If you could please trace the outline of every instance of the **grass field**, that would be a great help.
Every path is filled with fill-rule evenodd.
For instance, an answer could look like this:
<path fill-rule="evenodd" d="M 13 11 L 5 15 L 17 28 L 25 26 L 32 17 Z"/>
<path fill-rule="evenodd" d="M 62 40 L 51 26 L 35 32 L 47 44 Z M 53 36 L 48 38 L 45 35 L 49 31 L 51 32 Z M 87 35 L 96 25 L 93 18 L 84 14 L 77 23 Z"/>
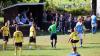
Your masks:
<path fill-rule="evenodd" d="M 51 48 L 50 44 L 49 35 L 45 35 L 47 36 L 37 36 L 37 45 L 38 45 L 37 49 L 34 48 L 31 50 L 28 49 L 28 44 L 27 46 L 28 42 L 28 38 L 26 38 L 28 37 L 24 38 L 24 42 L 22 56 L 67 56 L 71 51 L 71 47 L 69 43 L 67 42 L 68 38 L 68 35 L 58 35 L 58 39 L 57 48 L 55 49 Z M 100 56 L 100 32 L 96 33 L 95 36 L 94 34 L 92 38 L 91 33 L 87 33 L 84 39 L 84 47 L 83 48 L 78 48 L 78 52 L 82 55 L 80 56 Z M 14 56 L 14 47 L 12 41 L 12 39 L 10 39 L 9 43 L 7 44 L 9 44 L 6 51 L 2 51 L 2 48 L 0 48 L 0 56 Z M 2 44 L 2 40 L 0 40 L 0 46 Z M 77 44 L 78 46 L 79 47 L 79 43 Z"/>
<path fill-rule="evenodd" d="M 0 17 L 0 22 L 3 22 L 4 21 L 3 17 Z"/>

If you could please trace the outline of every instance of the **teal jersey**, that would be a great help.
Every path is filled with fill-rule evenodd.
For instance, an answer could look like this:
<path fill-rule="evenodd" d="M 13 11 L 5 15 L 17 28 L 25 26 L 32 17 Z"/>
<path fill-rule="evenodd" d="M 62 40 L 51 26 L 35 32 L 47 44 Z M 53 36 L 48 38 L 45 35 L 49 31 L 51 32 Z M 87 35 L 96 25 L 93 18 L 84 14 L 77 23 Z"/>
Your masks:
<path fill-rule="evenodd" d="M 56 23 L 54 24 L 53 24 L 47 29 L 52 33 L 56 33 Z"/>

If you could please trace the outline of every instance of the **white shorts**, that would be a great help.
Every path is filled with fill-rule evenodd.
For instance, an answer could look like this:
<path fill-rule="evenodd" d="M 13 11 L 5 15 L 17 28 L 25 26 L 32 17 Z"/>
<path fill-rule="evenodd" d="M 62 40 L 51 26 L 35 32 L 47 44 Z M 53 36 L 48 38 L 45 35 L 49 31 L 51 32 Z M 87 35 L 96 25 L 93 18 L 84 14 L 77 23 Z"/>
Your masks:
<path fill-rule="evenodd" d="M 80 39 L 83 39 L 83 34 L 81 33 L 79 33 L 78 36 Z"/>

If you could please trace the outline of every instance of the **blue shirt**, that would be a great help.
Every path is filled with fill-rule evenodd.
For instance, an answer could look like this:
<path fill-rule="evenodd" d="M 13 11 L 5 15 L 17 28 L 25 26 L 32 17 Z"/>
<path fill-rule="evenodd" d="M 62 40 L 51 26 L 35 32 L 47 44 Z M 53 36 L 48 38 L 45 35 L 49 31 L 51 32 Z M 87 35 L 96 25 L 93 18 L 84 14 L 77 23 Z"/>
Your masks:
<path fill-rule="evenodd" d="M 75 27 L 77 32 L 79 33 L 83 33 L 83 26 L 81 22 L 77 22 L 76 27 Z"/>
<path fill-rule="evenodd" d="M 96 16 L 94 15 L 92 15 L 91 18 L 91 23 L 94 24 L 97 22 Z"/>
<path fill-rule="evenodd" d="M 19 16 L 16 16 L 15 21 L 16 19 L 17 24 L 21 23 L 20 22 L 20 20 Z"/>

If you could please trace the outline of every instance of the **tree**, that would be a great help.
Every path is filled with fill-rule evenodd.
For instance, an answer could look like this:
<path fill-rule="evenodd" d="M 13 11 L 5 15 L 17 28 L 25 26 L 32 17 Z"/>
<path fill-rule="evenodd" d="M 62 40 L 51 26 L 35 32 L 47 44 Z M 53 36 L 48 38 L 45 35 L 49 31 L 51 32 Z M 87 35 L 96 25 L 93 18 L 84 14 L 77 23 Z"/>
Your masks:
<path fill-rule="evenodd" d="M 12 3 L 15 4 L 17 3 L 17 0 L 11 0 Z"/>
<path fill-rule="evenodd" d="M 39 4 L 40 3 L 46 2 L 46 0 L 39 0 Z"/>
<path fill-rule="evenodd" d="M 97 0 L 92 0 L 92 11 L 96 16 L 96 10 L 97 4 Z"/>

